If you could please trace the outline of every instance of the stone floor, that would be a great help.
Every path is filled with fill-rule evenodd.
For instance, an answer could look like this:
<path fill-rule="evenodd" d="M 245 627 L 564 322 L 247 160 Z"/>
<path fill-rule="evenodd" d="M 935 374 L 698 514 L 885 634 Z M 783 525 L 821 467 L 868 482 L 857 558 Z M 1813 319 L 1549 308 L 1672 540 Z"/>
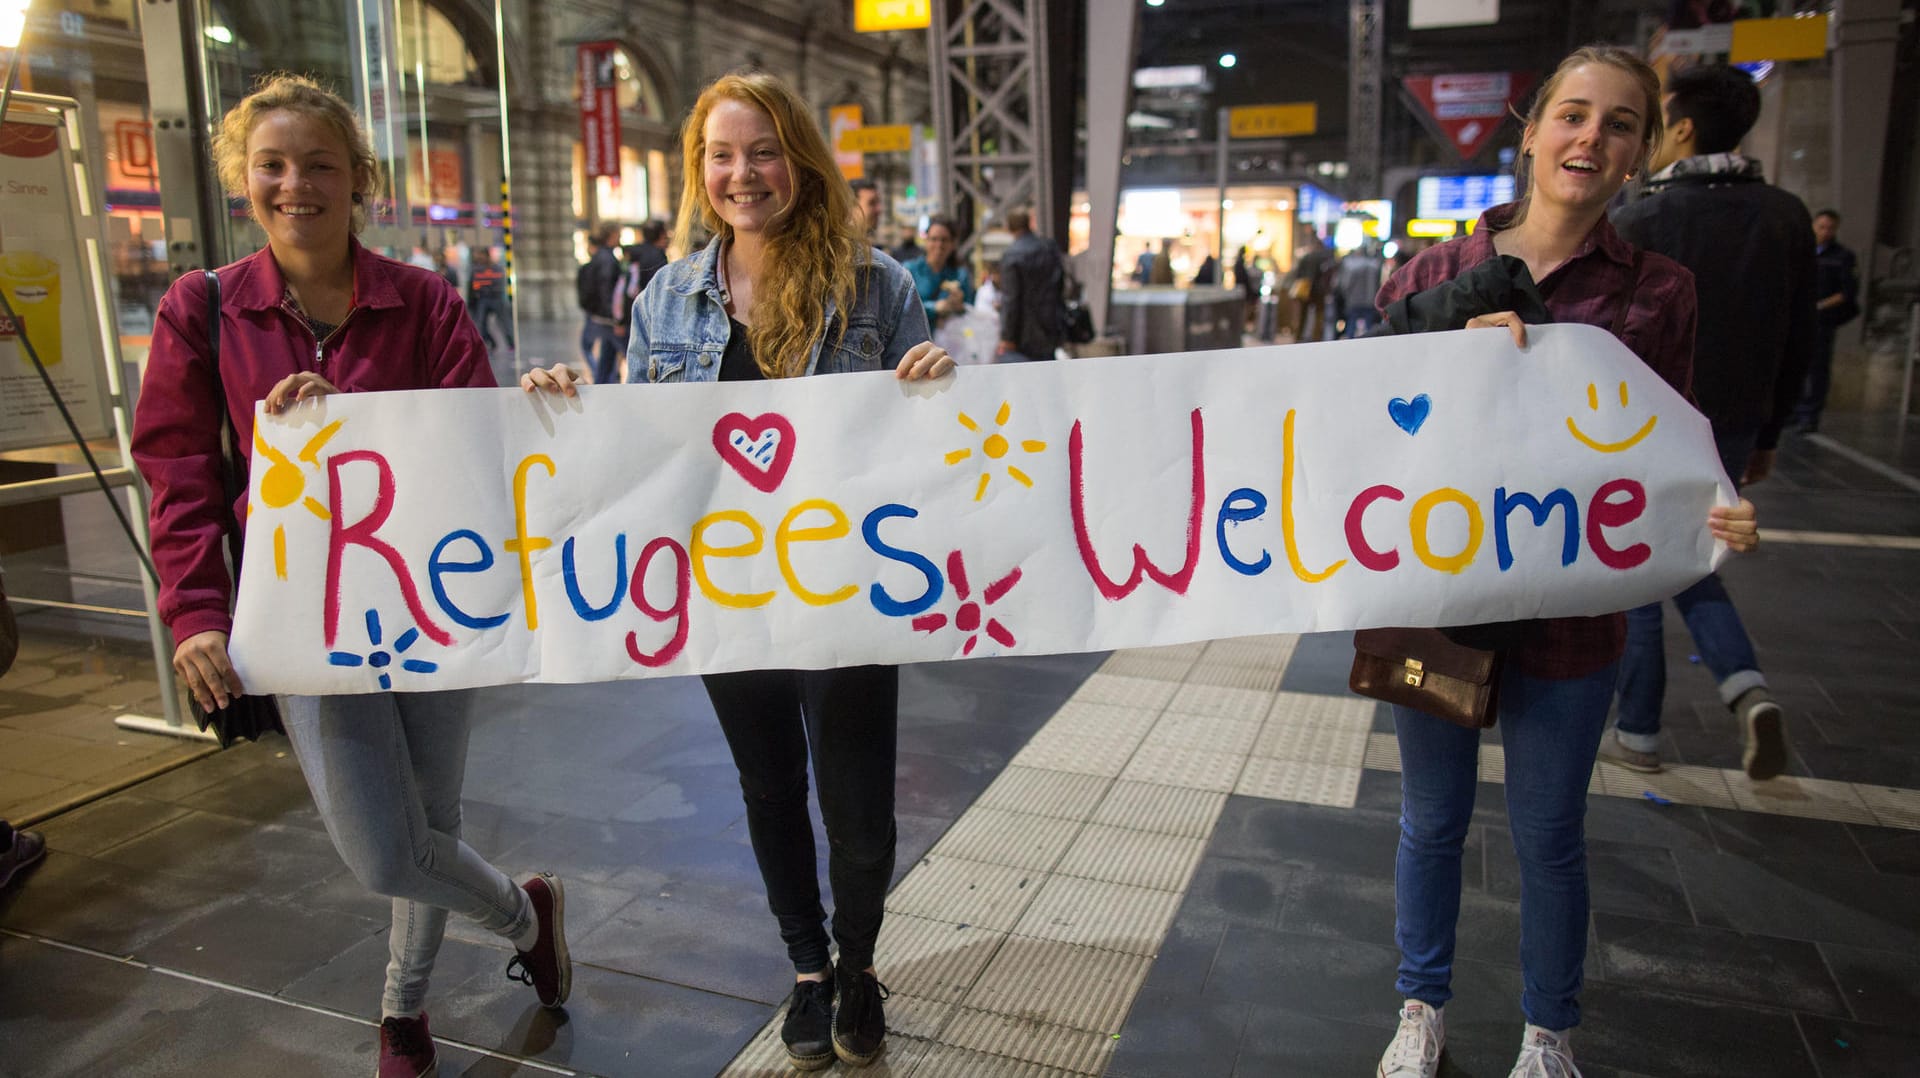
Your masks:
<path fill-rule="evenodd" d="M 1368 1075 L 1393 1026 L 1392 874 L 1399 756 L 1382 714 L 1345 693 L 1346 640 L 1329 636 L 1258 638 L 1138 652 L 937 664 L 902 671 L 899 869 L 879 958 L 894 1036 L 876 1076 Z M 1777 478 L 1754 490 L 1770 540 L 1726 574 L 1788 715 L 1789 776 L 1757 785 L 1739 775 L 1735 732 L 1672 618 L 1665 776 L 1596 769 L 1588 811 L 1595 908 L 1577 1053 L 1587 1076 L 1912 1075 L 1920 1047 L 1920 799 L 1920 483 L 1906 441 L 1884 426 L 1834 416 L 1821 436 L 1788 444 Z M 746 840 L 734 773 L 697 681 L 498 689 L 476 727 L 468 770 L 466 838 L 511 873 L 553 869 L 567 879 L 576 994 L 564 1015 L 550 1015 L 502 974 L 508 953 L 485 934 L 454 925 L 435 977 L 432 1014 L 447 1076 L 789 1074 L 771 1038 L 788 977 Z M 335 856 L 282 739 L 199 758 L 44 821 L 50 856 L 0 901 L 0 1075 L 183 1075 L 246 1070 L 294 1076 L 364 1073 L 373 1053 L 387 910 L 362 891 Z M 1504 1075 L 1520 1032 L 1517 897 L 1495 738 L 1483 751 L 1445 1075 Z M 0 800 L 11 797 L 18 733 L 69 736 L 142 702 L 89 639 L 42 635 L 26 667 L 0 683 Z"/>

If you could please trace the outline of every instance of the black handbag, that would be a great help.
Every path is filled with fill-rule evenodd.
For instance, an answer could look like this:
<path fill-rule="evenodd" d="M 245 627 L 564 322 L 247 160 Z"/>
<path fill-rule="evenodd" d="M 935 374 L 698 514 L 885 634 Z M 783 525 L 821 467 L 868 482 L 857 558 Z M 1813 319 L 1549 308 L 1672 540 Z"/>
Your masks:
<path fill-rule="evenodd" d="M 225 536 L 232 570 L 236 577 L 242 563 L 244 532 L 232 509 L 248 486 L 248 477 L 228 410 L 220 370 L 221 295 L 218 274 L 210 270 L 202 272 L 206 284 L 208 358 L 221 418 L 223 512 L 226 518 Z M 204 731 L 211 728 L 223 750 L 238 740 L 256 740 L 265 733 L 285 733 L 275 701 L 272 696 L 246 695 L 232 698 L 224 708 L 206 711 L 188 696 L 198 727 Z"/>

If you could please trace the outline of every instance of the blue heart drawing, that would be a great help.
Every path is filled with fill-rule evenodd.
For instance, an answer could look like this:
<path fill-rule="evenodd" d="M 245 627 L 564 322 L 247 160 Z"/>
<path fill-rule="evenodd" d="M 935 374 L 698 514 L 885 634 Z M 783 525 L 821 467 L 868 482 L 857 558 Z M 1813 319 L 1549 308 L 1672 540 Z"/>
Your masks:
<path fill-rule="evenodd" d="M 1395 398 L 1388 403 L 1389 416 L 1396 425 L 1411 435 L 1416 434 L 1431 413 L 1432 403 L 1428 395 L 1423 393 L 1416 396 L 1410 402 L 1403 398 Z"/>

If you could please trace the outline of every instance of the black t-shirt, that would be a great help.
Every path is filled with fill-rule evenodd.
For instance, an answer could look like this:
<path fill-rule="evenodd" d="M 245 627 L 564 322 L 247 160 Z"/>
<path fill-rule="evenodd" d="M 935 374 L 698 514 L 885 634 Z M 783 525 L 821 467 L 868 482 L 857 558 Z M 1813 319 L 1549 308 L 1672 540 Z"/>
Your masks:
<path fill-rule="evenodd" d="M 723 355 L 719 377 L 719 381 L 752 380 L 763 380 L 765 376 L 755 360 L 748 337 L 748 327 L 730 318 L 730 336 Z"/>

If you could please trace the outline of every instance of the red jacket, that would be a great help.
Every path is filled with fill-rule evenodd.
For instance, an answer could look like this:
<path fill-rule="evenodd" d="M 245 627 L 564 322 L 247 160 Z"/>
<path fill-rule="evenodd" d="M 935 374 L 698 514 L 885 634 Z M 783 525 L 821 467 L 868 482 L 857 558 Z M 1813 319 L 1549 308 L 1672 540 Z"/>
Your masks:
<path fill-rule="evenodd" d="M 159 613 L 178 641 L 209 630 L 230 631 L 232 587 L 224 557 L 219 404 L 225 405 L 244 455 L 251 457 L 254 407 L 280 380 L 299 371 L 316 371 L 343 392 L 497 386 L 485 347 L 454 288 L 434 272 L 403 264 L 366 250 L 356 239 L 350 246 L 355 271 L 351 312 L 322 343 L 293 306 L 277 263 L 267 248 L 218 270 L 222 293 L 220 374 L 226 400 L 217 403 L 207 356 L 207 296 L 203 276 L 194 273 L 177 280 L 160 303 L 135 417 L 132 446 L 135 463 L 151 489 L 151 549 L 160 576 Z M 233 508 L 235 519 L 245 521 L 246 497 Z"/>

